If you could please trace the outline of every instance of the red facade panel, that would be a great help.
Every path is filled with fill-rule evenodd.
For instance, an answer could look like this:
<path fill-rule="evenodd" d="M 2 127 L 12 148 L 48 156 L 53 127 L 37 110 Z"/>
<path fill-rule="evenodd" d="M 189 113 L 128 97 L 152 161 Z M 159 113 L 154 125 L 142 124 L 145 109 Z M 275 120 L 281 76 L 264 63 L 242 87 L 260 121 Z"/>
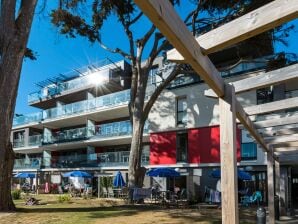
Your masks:
<path fill-rule="evenodd" d="M 211 127 L 207 127 L 195 129 L 188 129 L 188 163 L 220 163 L 220 133 L 219 126 L 213 126 Z M 157 133 L 151 134 L 150 139 L 150 164 L 154 165 L 171 164 L 176 164 L 176 132 L 165 132 L 163 133 Z M 238 128 L 237 133 L 237 160 L 240 161 L 241 132 Z"/>
<path fill-rule="evenodd" d="M 150 135 L 150 165 L 167 164 L 176 164 L 176 132 L 165 132 L 163 133 L 155 133 Z"/>

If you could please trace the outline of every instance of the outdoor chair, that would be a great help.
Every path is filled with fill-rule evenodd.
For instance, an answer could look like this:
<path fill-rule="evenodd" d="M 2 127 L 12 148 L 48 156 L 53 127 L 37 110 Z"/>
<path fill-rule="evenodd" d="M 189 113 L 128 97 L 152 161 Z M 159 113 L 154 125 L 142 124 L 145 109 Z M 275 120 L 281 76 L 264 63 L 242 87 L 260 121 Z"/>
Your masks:
<path fill-rule="evenodd" d="M 124 188 L 122 188 L 120 193 L 119 196 L 119 197 L 123 199 L 127 199 L 128 197 L 128 188 L 126 187 Z"/>
<path fill-rule="evenodd" d="M 102 193 L 103 197 L 106 197 L 104 198 L 109 197 L 107 188 L 105 187 L 102 188 Z"/>
<path fill-rule="evenodd" d="M 85 191 L 84 192 L 84 196 L 88 198 L 91 198 L 92 196 L 92 187 L 87 187 Z"/>
<path fill-rule="evenodd" d="M 254 192 L 252 196 L 245 196 L 241 197 L 241 200 L 240 201 L 241 205 L 249 207 L 248 206 L 255 203 L 257 203 L 259 206 L 259 204 L 262 200 L 262 195 L 260 191 L 255 191 L 257 192 Z"/>
<path fill-rule="evenodd" d="M 113 189 L 110 187 L 108 187 L 108 197 L 115 197 L 115 195 Z"/>

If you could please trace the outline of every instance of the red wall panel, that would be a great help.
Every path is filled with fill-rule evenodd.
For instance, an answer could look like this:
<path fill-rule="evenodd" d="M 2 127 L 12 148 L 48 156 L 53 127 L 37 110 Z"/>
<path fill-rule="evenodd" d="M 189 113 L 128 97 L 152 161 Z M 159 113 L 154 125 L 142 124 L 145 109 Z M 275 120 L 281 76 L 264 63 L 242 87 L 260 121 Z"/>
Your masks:
<path fill-rule="evenodd" d="M 207 127 L 188 130 L 188 163 L 220 163 L 220 133 L 219 126 L 210 126 L 212 127 Z M 163 133 L 155 133 L 150 135 L 150 165 L 165 164 L 176 164 L 176 132 L 165 132 Z M 237 161 L 240 161 L 241 132 L 238 128 L 236 137 L 237 139 Z"/>
<path fill-rule="evenodd" d="M 155 133 L 150 135 L 150 165 L 167 164 L 176 164 L 176 132 L 165 132 L 163 133 Z"/>

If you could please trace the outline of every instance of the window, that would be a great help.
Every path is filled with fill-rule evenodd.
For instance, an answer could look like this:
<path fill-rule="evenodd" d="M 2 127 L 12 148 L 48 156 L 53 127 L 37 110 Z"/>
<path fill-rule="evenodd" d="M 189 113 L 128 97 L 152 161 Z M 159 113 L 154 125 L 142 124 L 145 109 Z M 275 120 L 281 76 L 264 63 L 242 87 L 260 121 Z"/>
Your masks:
<path fill-rule="evenodd" d="M 259 89 L 257 91 L 257 104 L 261 104 L 268 103 L 273 101 L 273 88 L 269 87 L 265 88 Z"/>
<path fill-rule="evenodd" d="M 177 107 L 176 105 L 177 111 L 177 125 L 186 125 L 187 121 L 187 104 L 186 97 L 181 97 L 177 98 Z"/>
<path fill-rule="evenodd" d="M 156 83 L 156 75 L 158 71 L 158 66 L 153 66 L 151 70 L 149 72 L 149 79 L 148 83 L 149 83 L 153 85 L 157 84 Z"/>
<path fill-rule="evenodd" d="M 176 156 L 177 162 L 187 162 L 188 143 L 188 134 L 186 133 L 177 133 Z"/>
<path fill-rule="evenodd" d="M 242 143 L 241 146 L 241 160 L 256 160 L 257 158 L 257 147 L 256 143 L 252 142 L 248 143 Z"/>

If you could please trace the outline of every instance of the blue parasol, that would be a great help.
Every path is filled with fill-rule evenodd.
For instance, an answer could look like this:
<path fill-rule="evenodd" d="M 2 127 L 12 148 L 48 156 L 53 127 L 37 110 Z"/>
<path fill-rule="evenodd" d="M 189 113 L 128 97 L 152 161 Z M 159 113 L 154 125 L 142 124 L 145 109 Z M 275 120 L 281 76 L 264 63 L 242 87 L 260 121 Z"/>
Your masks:
<path fill-rule="evenodd" d="M 19 173 L 14 176 L 16 178 L 21 178 L 19 179 L 24 178 L 35 178 L 35 174 L 31 173 Z"/>
<path fill-rule="evenodd" d="M 113 181 L 113 186 L 117 188 L 121 188 L 125 186 L 126 185 L 122 175 L 120 171 L 118 171 Z"/>
<path fill-rule="evenodd" d="M 180 176 L 180 173 L 174 170 L 175 169 L 165 168 L 155 168 L 157 169 L 153 169 L 147 172 L 147 175 L 153 177 L 176 177 Z"/>
<path fill-rule="evenodd" d="M 73 171 L 71 172 L 66 173 L 62 176 L 65 177 L 77 177 L 90 178 L 92 177 L 91 174 L 87 173 L 88 172 L 78 171 Z"/>

